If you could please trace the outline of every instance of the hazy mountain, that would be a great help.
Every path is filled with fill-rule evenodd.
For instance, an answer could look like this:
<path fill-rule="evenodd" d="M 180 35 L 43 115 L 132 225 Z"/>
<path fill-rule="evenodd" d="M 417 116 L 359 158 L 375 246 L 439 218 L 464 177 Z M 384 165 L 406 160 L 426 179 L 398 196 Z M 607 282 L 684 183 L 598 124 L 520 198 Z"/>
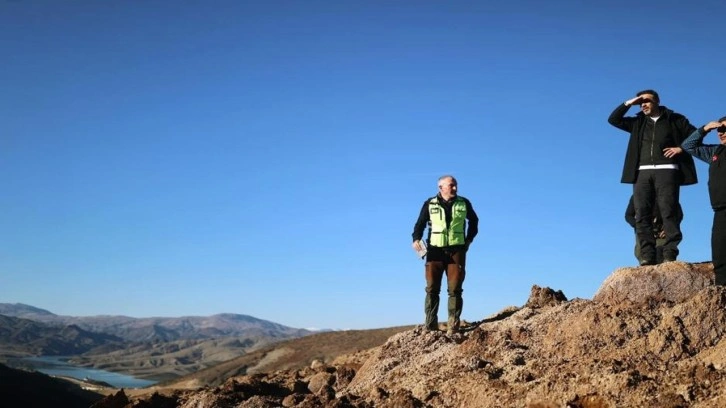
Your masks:
<path fill-rule="evenodd" d="M 11 316 L 42 321 L 42 317 L 55 316 L 54 314 L 46 310 L 19 303 L 12 304 L 4 303 L 0 303 L 0 315 Z"/>
<path fill-rule="evenodd" d="M 123 340 L 115 336 L 87 331 L 75 325 L 70 325 L 62 327 L 48 325 L 27 319 L 0 315 L 0 343 L 1 355 L 9 356 L 14 355 L 72 355 L 84 353 L 96 347 L 104 345 L 115 345 L 119 347 L 123 344 Z"/>
<path fill-rule="evenodd" d="M 8 316 L 21 317 L 50 325 L 63 326 L 74 325 L 87 331 L 112 335 L 132 342 L 162 342 L 187 339 L 206 339 L 243 336 L 264 337 L 272 339 L 287 339 L 312 334 L 309 330 L 293 328 L 247 315 L 225 313 L 207 316 L 163 317 L 137 318 L 122 316 L 94 316 L 78 317 L 57 315 L 45 310 L 22 304 L 0 303 L 0 314 Z"/>
<path fill-rule="evenodd" d="M 198 371 L 245 354 L 265 345 L 283 340 L 301 337 L 313 333 L 309 330 L 297 329 L 245 315 L 227 313 L 204 317 L 203 316 L 135 318 L 124 316 L 100 316 L 80 317 L 56 315 L 46 310 L 23 304 L 0 304 L 0 308 L 7 316 L 0 315 L 0 361 L 3 357 L 37 355 L 61 355 L 74 356 L 71 360 L 73 364 L 124 373 L 141 378 L 167 380 Z"/>

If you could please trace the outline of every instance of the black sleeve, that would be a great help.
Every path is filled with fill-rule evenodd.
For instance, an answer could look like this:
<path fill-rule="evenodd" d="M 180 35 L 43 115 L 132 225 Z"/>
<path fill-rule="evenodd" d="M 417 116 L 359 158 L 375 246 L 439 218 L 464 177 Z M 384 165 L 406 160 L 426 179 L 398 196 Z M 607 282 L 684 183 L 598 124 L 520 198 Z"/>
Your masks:
<path fill-rule="evenodd" d="M 678 143 L 679 147 L 697 128 L 692 125 L 686 117 L 682 115 L 680 115 L 678 122 L 679 133 L 677 137 L 679 138 Z"/>
<path fill-rule="evenodd" d="M 471 203 L 467 198 L 465 201 L 467 208 L 467 212 L 468 226 L 465 241 L 471 243 L 478 233 L 478 224 L 479 220 L 477 215 L 473 208 Z"/>
<path fill-rule="evenodd" d="M 417 241 L 422 239 L 424 231 L 429 220 L 429 216 L 428 205 L 429 200 L 424 202 L 417 220 L 414 226 L 413 232 L 412 234 L 413 242 Z"/>
<path fill-rule="evenodd" d="M 633 127 L 634 117 L 625 117 L 629 107 L 622 103 L 611 113 L 608 119 L 608 123 L 615 127 L 627 132 L 631 132 Z"/>
<path fill-rule="evenodd" d="M 633 196 L 631 196 L 626 209 L 625 216 L 625 220 L 631 227 L 636 228 L 634 202 Z"/>

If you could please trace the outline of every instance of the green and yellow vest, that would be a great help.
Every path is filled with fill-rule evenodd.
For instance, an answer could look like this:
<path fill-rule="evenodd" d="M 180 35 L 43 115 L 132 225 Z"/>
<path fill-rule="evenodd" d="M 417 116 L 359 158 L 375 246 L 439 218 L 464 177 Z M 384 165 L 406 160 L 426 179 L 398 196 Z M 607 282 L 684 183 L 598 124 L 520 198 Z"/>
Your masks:
<path fill-rule="evenodd" d="M 437 247 L 445 247 L 465 244 L 465 225 L 467 212 L 465 200 L 457 196 L 452 205 L 452 219 L 449 226 L 447 227 L 445 212 L 439 201 L 438 196 L 431 199 L 428 206 L 429 210 L 430 226 L 431 231 L 430 240 L 430 245 Z"/>

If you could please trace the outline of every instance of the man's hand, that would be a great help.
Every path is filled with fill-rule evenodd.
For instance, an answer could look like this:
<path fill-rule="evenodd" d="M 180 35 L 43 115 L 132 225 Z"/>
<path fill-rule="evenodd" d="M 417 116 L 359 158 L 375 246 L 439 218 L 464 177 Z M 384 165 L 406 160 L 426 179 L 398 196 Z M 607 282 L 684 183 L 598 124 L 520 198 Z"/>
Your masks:
<path fill-rule="evenodd" d="M 631 106 L 635 104 L 639 104 L 642 98 L 640 97 L 642 96 L 636 96 L 636 97 L 629 100 L 624 103 L 627 106 Z"/>
<path fill-rule="evenodd" d="M 424 245 L 421 240 L 417 240 L 413 242 L 412 246 L 415 251 L 420 251 L 424 249 Z"/>
<path fill-rule="evenodd" d="M 714 121 L 712 121 L 704 125 L 704 129 L 707 133 L 708 132 L 721 126 L 722 126 L 726 125 L 726 123 L 722 122 Z"/>
<path fill-rule="evenodd" d="M 682 148 L 678 147 L 668 147 L 670 148 L 666 148 L 663 150 L 665 158 L 671 158 L 683 152 Z"/>

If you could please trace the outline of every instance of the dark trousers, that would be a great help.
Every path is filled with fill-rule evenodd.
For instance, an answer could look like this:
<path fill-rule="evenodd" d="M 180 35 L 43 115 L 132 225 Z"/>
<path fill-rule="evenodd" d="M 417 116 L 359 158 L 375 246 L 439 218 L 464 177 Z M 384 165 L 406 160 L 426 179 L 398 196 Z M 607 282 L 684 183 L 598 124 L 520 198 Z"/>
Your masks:
<path fill-rule="evenodd" d="M 656 263 L 659 264 L 663 262 L 663 246 L 665 242 L 665 238 L 656 238 Z M 639 241 L 636 233 L 635 238 L 634 255 L 637 261 L 638 260 L 642 259 Z"/>
<path fill-rule="evenodd" d="M 633 188 L 633 193 L 636 223 L 636 233 L 641 252 L 642 260 L 656 261 L 656 240 L 653 234 L 653 208 L 656 200 L 661 214 L 665 236 L 665 242 L 663 246 L 663 256 L 667 259 L 675 259 L 679 253 L 678 246 L 682 239 L 682 235 L 680 227 L 680 215 L 678 209 L 680 186 L 677 179 L 678 171 L 670 169 L 660 169 L 656 170 L 639 170 L 637 178 Z"/>
<path fill-rule="evenodd" d="M 714 211 L 714 216 L 712 228 L 711 244 L 712 254 L 712 259 L 715 275 L 715 285 L 726 285 L 726 209 Z"/>
<path fill-rule="evenodd" d="M 448 301 L 448 321 L 449 327 L 459 328 L 460 318 L 463 307 L 462 288 L 465 277 L 465 266 L 466 250 L 449 251 L 430 247 L 425 268 L 426 287 L 425 310 L 425 325 L 428 330 L 436 330 L 438 326 L 438 311 L 440 301 L 439 297 L 443 275 L 445 272 L 447 277 Z"/>

